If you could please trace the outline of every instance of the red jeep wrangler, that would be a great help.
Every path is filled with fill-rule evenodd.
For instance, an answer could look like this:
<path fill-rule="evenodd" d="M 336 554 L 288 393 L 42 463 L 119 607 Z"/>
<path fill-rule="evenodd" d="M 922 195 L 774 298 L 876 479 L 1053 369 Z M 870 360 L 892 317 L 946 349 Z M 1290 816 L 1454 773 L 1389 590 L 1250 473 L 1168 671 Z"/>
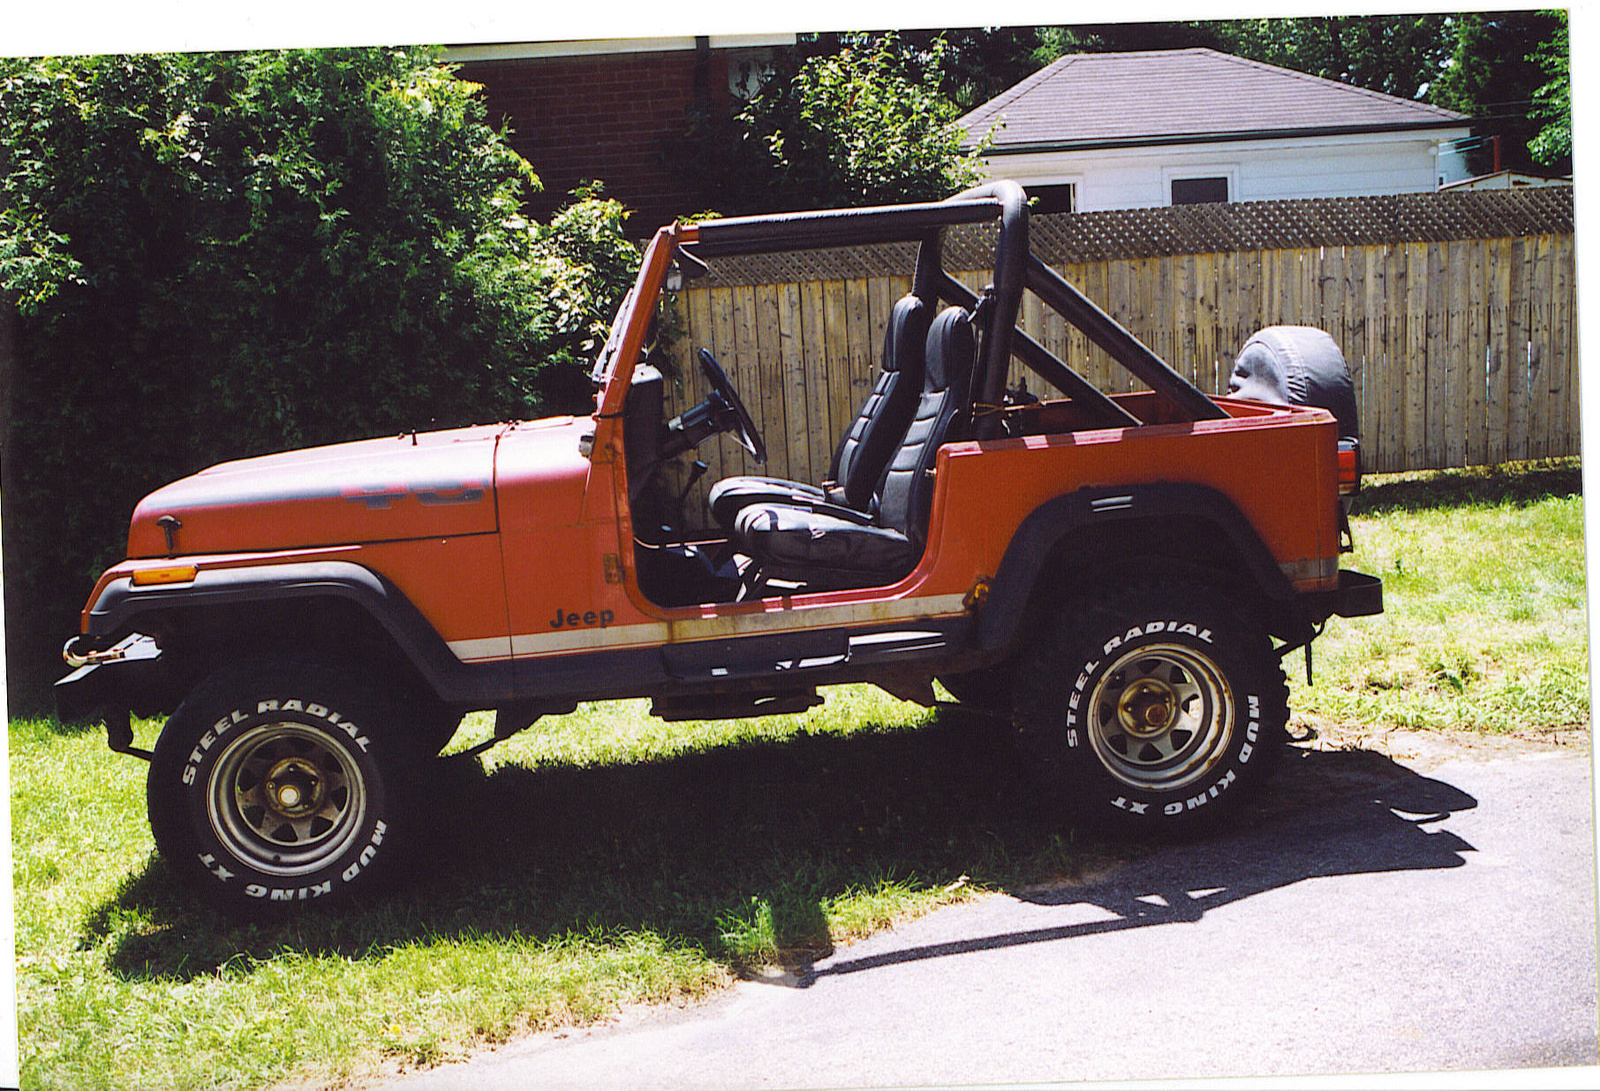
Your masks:
<path fill-rule="evenodd" d="M 1010 708 L 1024 757 L 1050 791 L 1085 814 L 1145 829 L 1188 826 L 1225 808 L 1260 779 L 1289 715 L 1281 657 L 1309 644 L 1326 618 L 1380 612 L 1381 583 L 1338 567 L 1347 532 L 1340 495 L 1357 486 L 1354 403 L 1343 361 L 1325 333 L 1292 326 L 1262 331 L 1240 355 L 1233 398 L 1202 394 L 1029 251 L 1026 196 L 1015 183 L 995 182 L 943 202 L 717 220 L 659 230 L 595 366 L 592 414 L 367 440 L 222 464 L 152 492 L 133 512 L 126 559 L 102 575 L 64 652 L 74 671 L 57 685 L 63 716 L 104 713 L 112 748 L 149 758 L 148 807 L 157 847 L 183 879 L 228 904 L 308 901 L 366 889 L 403 855 L 430 765 L 467 711 L 494 709 L 498 739 L 586 700 L 648 696 L 664 720 L 753 716 L 809 709 L 820 685 L 869 681 L 902 698 L 933 704 L 935 678 L 961 701 Z M 723 256 L 880 242 L 919 243 L 912 288 L 889 316 L 877 384 L 837 451 L 831 480 L 818 483 L 735 476 L 715 483 L 708 497 L 717 532 L 687 533 L 669 463 L 725 431 L 761 460 L 762 436 L 715 358 L 698 354 L 712 391 L 701 405 L 665 421 L 662 374 L 648 362 L 663 291 Z M 1025 286 L 1150 388 L 1108 397 L 1015 326 Z M 996 240 L 992 287 L 976 294 L 945 271 L 940 252 L 947 227 L 985 223 Z M 1045 400 L 1004 389 L 1013 356 L 1061 393 Z M 134 748 L 128 713 L 171 713 L 152 753 Z"/>

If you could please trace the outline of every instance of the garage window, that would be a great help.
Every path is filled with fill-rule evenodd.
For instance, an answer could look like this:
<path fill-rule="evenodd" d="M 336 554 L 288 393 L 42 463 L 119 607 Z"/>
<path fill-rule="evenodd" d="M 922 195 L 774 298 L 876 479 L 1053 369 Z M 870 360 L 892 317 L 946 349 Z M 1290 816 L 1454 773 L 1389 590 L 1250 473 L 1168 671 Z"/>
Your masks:
<path fill-rule="evenodd" d="M 1076 212 L 1075 183 L 1063 183 L 1062 184 L 1028 185 L 1026 191 L 1032 202 L 1031 211 L 1039 213 Z"/>
<path fill-rule="evenodd" d="M 1225 203 L 1230 201 L 1228 177 L 1200 177 L 1198 178 L 1176 178 L 1171 180 L 1171 205 L 1214 203 Z"/>

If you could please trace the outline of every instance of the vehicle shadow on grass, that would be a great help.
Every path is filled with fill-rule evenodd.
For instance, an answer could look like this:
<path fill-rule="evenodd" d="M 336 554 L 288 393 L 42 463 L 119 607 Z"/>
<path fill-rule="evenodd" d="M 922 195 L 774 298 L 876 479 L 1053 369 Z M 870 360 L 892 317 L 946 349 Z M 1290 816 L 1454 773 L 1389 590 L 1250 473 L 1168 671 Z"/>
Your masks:
<path fill-rule="evenodd" d="M 1094 901 L 1116 917 L 1091 931 L 1192 919 L 1207 908 L 1320 875 L 1461 866 L 1467 845 L 1431 824 L 1476 803 L 1470 796 L 1372 753 L 1290 750 L 1268 791 L 1223 832 L 1164 847 L 1114 843 L 1061 824 L 1031 798 L 1001 724 L 949 705 L 924 726 L 739 745 L 644 763 L 592 767 L 500 768 L 488 774 L 474 761 L 446 767 L 416 866 L 392 893 L 366 904 L 289 917 L 236 921 L 175 893 L 165 864 L 154 858 L 84 925 L 90 937 L 109 938 L 111 970 L 133 978 L 190 980 L 238 960 L 301 954 L 358 959 L 377 956 L 396 945 L 465 937 L 525 941 L 581 935 L 596 940 L 648 932 L 747 970 L 737 936 L 766 929 L 767 947 L 753 961 L 775 958 L 807 981 L 810 967 L 833 951 L 824 909 L 833 898 L 891 883 L 926 890 L 969 884 L 1036 900 Z M 1072 928 L 973 941 L 1000 946 L 1069 938 Z M 871 960 L 833 964 L 828 974 L 871 969 Z M 899 959 L 957 953 L 940 949 L 892 956 Z M 118 927 L 131 913 L 144 919 L 143 928 Z"/>

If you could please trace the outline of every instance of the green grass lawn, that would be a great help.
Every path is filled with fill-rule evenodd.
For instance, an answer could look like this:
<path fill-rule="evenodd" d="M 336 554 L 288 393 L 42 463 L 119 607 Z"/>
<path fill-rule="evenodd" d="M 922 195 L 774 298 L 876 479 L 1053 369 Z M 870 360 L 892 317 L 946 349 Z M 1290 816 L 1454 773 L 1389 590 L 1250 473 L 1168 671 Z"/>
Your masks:
<path fill-rule="evenodd" d="M 1315 647 L 1315 686 L 1296 685 L 1291 704 L 1297 713 L 1348 723 L 1416 728 L 1455 728 L 1493 732 L 1538 731 L 1588 723 L 1589 709 L 1583 506 L 1579 468 L 1575 460 L 1492 470 L 1390 476 L 1370 482 L 1357 496 L 1351 526 L 1357 550 L 1342 563 L 1384 579 L 1385 614 L 1358 620 L 1333 619 Z"/>
<path fill-rule="evenodd" d="M 956 709 L 923 710 L 866 687 L 836 687 L 810 715 L 708 724 L 665 724 L 647 716 L 644 701 L 595 705 L 543 723 L 451 774 L 435 850 L 402 892 L 377 904 L 286 922 L 236 923 L 178 897 L 150 841 L 143 811 L 143 763 L 108 752 L 98 731 L 67 731 L 47 720 L 10 723 L 22 1080 L 29 1089 L 256 1087 L 299 1081 L 322 1085 L 396 1064 L 430 1064 L 525 1030 L 596 1019 L 629 1002 L 661 1002 L 707 994 L 751 966 L 803 957 L 972 893 L 1070 877 L 1126 852 L 1051 829 L 1030 811 L 997 723 Z M 1332 623 L 1318 645 L 1316 686 L 1295 685 L 1296 716 L 1340 722 L 1523 732 L 1588 720 L 1581 500 L 1574 463 L 1503 472 L 1424 475 L 1370 482 L 1361 494 L 1351 566 L 1384 576 L 1386 615 Z M 458 749 L 488 735 L 487 723 L 469 721 L 455 741 Z M 143 723 L 139 739 L 149 746 L 157 725 Z"/>

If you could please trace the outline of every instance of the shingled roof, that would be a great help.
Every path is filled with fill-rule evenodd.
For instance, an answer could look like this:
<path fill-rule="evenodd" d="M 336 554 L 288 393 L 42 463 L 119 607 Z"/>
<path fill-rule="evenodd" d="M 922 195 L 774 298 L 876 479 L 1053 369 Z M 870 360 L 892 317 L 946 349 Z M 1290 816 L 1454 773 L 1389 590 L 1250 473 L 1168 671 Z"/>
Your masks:
<path fill-rule="evenodd" d="M 992 132 L 991 153 L 1077 149 L 1465 126 L 1467 115 L 1203 48 L 1181 50 L 1068 55 L 1045 67 L 960 119 L 973 142 Z"/>

